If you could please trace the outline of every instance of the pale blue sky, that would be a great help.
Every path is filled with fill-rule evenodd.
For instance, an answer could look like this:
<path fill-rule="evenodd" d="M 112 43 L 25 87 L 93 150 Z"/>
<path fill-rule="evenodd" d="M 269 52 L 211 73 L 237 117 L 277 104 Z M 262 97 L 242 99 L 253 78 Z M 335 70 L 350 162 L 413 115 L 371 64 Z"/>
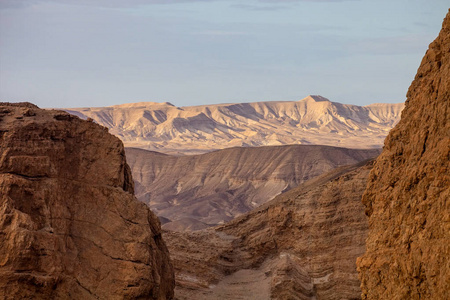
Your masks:
<path fill-rule="evenodd" d="M 298 100 L 309 94 L 319 94 L 337 102 L 364 105 L 376 102 L 403 102 L 408 88 L 429 44 L 437 35 L 450 5 L 449 0 L 308 0 L 200 0 L 196 1 L 130 0 L 0 0 L 0 101 L 31 101 L 42 107 L 105 106 L 129 102 L 152 101 L 158 102 L 169 101 L 178 106 L 232 102 L 247 102 L 277 100 Z"/>

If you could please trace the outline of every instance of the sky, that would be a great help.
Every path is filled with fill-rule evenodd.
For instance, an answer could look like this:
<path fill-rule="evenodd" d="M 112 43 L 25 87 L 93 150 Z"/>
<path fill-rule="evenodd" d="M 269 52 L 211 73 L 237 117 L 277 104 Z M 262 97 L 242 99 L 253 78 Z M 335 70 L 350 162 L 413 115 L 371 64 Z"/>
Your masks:
<path fill-rule="evenodd" d="M 450 5 L 449 0 L 180 0 L 0 0 L 0 101 L 30 101 L 41 107 L 81 107 L 104 106 L 141 101 L 170 102 L 178 106 L 239 102 L 272 101 L 297 101 L 310 94 L 323 96 L 335 102 L 362 105 L 373 103 L 396 103 L 405 101 L 406 93 L 428 46 L 437 36 Z"/>

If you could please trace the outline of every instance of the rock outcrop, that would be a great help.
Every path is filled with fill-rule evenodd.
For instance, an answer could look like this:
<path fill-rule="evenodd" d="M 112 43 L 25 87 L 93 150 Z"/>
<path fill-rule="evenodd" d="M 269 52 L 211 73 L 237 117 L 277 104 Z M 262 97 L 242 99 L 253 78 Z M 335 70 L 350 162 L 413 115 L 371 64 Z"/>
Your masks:
<path fill-rule="evenodd" d="M 284 193 L 262 206 L 222 226 L 194 232 L 166 232 L 165 236 L 174 264 L 177 285 L 175 294 L 178 299 L 354 299 L 359 299 L 361 293 L 356 266 L 356 258 L 364 252 L 368 226 L 361 198 L 367 184 L 367 178 L 373 162 L 365 162 L 355 166 L 339 168 L 304 183 L 288 192 Z"/>
<path fill-rule="evenodd" d="M 126 161 L 122 142 L 107 132 L 107 129 L 92 122 L 84 121 L 66 112 L 42 110 L 29 103 L 9 104 L 0 102 L 0 299 L 169 299 L 173 298 L 174 277 L 168 251 L 162 238 L 158 219 L 144 204 L 136 200 L 131 173 Z"/>
<path fill-rule="evenodd" d="M 90 117 L 100 124 L 110 128 L 110 132 L 116 135 L 124 141 L 126 147 L 135 147 L 170 154 L 198 154 L 231 147 L 248 147 L 299 144 L 306 145 L 310 144 L 352 148 L 381 148 L 384 139 L 390 130 L 398 121 L 404 104 L 373 104 L 364 107 L 337 103 L 320 96 L 309 96 L 299 101 L 281 101 L 206 105 L 200 106 L 178 107 L 168 103 L 143 102 L 96 108 L 79 108 L 66 110 L 83 118 Z"/>
<path fill-rule="evenodd" d="M 369 233 L 367 241 L 367 251 L 358 261 L 363 299 L 450 299 L 450 11 L 443 23 L 443 27 L 437 39 L 429 46 L 407 95 L 406 105 L 400 122 L 387 136 L 383 152 L 378 158 L 372 171 L 363 200 L 369 220 Z"/>
<path fill-rule="evenodd" d="M 138 199 L 148 204 L 157 215 L 167 219 L 162 228 L 177 231 L 202 229 L 229 221 L 237 216 L 247 212 L 272 199 L 279 194 L 289 190 L 310 179 L 340 166 L 353 164 L 379 155 L 381 149 L 350 149 L 326 146 L 310 145 L 290 145 L 288 146 L 242 147 L 225 149 L 199 155 L 181 156 L 172 156 L 140 149 L 126 148 L 127 160 L 131 168 L 136 184 L 136 194 Z"/>

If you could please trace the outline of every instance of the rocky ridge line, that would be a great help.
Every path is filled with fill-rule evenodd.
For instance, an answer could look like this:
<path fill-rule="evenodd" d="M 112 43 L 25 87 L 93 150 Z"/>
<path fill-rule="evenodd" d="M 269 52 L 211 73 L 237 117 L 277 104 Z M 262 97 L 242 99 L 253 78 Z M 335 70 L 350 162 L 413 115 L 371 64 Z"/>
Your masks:
<path fill-rule="evenodd" d="M 89 117 L 109 128 L 111 132 L 123 140 L 126 146 L 177 155 L 184 154 L 198 154 L 220 149 L 235 147 L 250 147 L 298 144 L 308 145 L 312 144 L 351 148 L 380 148 L 387 133 L 399 120 L 403 104 L 373 104 L 362 107 L 337 103 L 320 96 L 309 96 L 299 101 L 282 101 L 204 105 L 200 106 L 178 107 L 168 103 L 142 102 L 105 107 L 79 108 L 67 109 L 67 111 L 85 119 Z"/>
<path fill-rule="evenodd" d="M 340 166 L 353 164 L 377 156 L 381 149 L 351 149 L 314 145 L 286 145 L 284 146 L 249 147 L 240 147 L 220 150 L 199 155 L 179 156 L 172 156 L 140 149 L 126 148 L 126 153 L 136 184 L 136 194 L 138 199 L 148 204 L 155 213 L 165 221 L 162 228 L 177 231 L 202 229 L 227 222 L 240 215 L 248 212 L 262 204 L 310 179 Z"/>

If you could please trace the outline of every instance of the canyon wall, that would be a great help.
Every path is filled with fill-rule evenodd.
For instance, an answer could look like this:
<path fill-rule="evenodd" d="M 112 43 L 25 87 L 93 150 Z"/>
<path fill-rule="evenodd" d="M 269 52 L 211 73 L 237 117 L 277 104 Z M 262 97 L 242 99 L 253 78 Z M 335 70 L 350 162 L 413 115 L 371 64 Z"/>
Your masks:
<path fill-rule="evenodd" d="M 431 44 L 421 63 L 416 76 L 408 91 L 406 104 L 401 120 L 386 138 L 384 150 L 377 160 L 371 173 L 366 191 L 363 198 L 369 220 L 369 233 L 367 241 L 367 251 L 358 261 L 363 299 L 450 299 L 450 129 L 450 12 L 443 22 L 443 27 L 437 39 Z"/>
<path fill-rule="evenodd" d="M 356 268 L 356 258 L 364 252 L 368 226 L 361 197 L 365 189 L 372 162 L 365 162 L 355 166 L 341 167 L 310 180 L 289 191 L 278 196 L 273 200 L 222 226 L 194 232 L 167 232 L 165 235 L 174 265 L 177 280 L 176 295 L 178 299 L 309 299 L 359 299 L 361 294 L 360 285 Z"/>
<path fill-rule="evenodd" d="M 42 110 L 29 103 L 9 104 L 0 102 L 0 299 L 134 299 L 138 298 L 155 299 L 173 299 L 174 275 L 167 248 L 162 238 L 158 219 L 146 206 L 135 198 L 131 172 L 126 162 L 122 141 L 107 132 L 106 128 L 60 111 Z"/>

